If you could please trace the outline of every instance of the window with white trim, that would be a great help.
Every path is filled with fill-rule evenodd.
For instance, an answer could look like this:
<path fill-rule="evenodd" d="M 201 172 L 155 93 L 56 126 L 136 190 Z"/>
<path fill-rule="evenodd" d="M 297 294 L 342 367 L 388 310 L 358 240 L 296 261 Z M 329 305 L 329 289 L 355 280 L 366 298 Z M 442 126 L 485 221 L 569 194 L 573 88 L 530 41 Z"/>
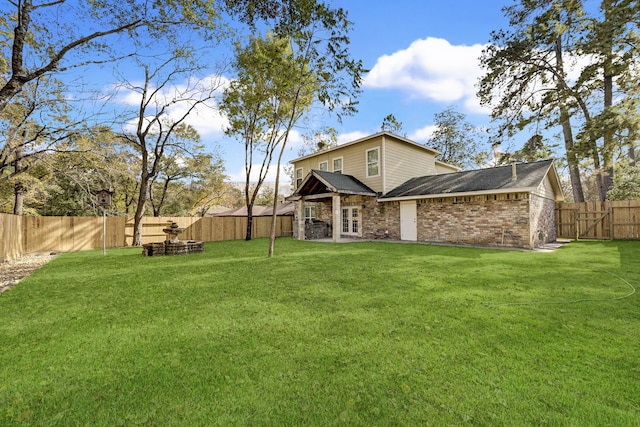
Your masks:
<path fill-rule="evenodd" d="M 322 171 L 328 171 L 328 161 L 324 161 L 319 163 L 319 170 Z"/>
<path fill-rule="evenodd" d="M 379 157 L 379 148 L 375 148 L 366 151 L 367 174 L 365 175 L 368 177 L 372 177 L 379 176 L 380 172 Z"/>
<path fill-rule="evenodd" d="M 334 158 L 332 162 L 333 162 L 333 172 L 336 173 L 342 173 L 343 169 L 343 158 L 341 157 L 337 157 L 339 158 Z"/>
<path fill-rule="evenodd" d="M 308 221 L 316 219 L 316 207 L 314 206 L 305 206 L 304 210 L 305 216 L 305 222 Z"/>
<path fill-rule="evenodd" d="M 303 176 L 303 168 L 297 168 L 295 172 L 295 187 L 296 189 L 299 188 L 299 187 L 302 182 Z"/>

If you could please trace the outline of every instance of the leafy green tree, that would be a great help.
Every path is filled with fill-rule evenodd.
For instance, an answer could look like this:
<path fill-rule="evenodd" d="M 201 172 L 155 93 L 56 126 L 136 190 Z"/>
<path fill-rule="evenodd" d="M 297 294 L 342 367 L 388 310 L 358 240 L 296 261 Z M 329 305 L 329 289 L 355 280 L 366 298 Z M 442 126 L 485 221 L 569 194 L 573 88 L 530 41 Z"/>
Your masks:
<path fill-rule="evenodd" d="M 0 212 L 7 213 L 12 213 L 16 215 L 41 215 L 41 208 L 49 197 L 49 183 L 53 176 L 52 171 L 48 166 L 46 161 L 39 161 L 22 173 L 7 180 L 0 181 Z M 16 193 L 20 191 L 19 197 Z"/>
<path fill-rule="evenodd" d="M 501 153 L 498 163 L 505 164 L 515 162 L 532 162 L 540 160 L 545 160 L 553 158 L 556 147 L 555 145 L 550 145 L 546 144 L 543 135 L 537 134 L 529 138 L 523 145 L 521 149 L 510 152 Z"/>
<path fill-rule="evenodd" d="M 190 215 L 204 216 L 210 213 L 211 209 L 216 206 L 228 208 L 236 208 L 243 205 L 243 198 L 242 191 L 231 183 L 225 181 L 225 176 L 211 168 L 207 168 L 207 171 L 212 171 L 189 183 L 187 195 L 190 201 Z"/>
<path fill-rule="evenodd" d="M 439 160 L 459 167 L 463 169 L 470 169 L 481 167 L 488 158 L 488 152 L 482 149 L 481 134 L 475 126 L 467 121 L 465 115 L 457 111 L 454 107 L 450 106 L 441 112 L 434 114 L 434 124 L 436 128 L 426 145 L 440 152 Z"/>
<path fill-rule="evenodd" d="M 623 147 L 628 147 L 630 154 L 634 152 L 635 145 L 640 138 L 640 99 L 638 85 L 639 73 L 637 61 L 640 56 L 640 2 L 628 0 L 603 0 L 600 4 L 600 14 L 588 18 L 585 27 L 585 31 L 578 46 L 580 54 L 591 58 L 591 63 L 582 69 L 579 80 L 586 90 L 595 95 L 591 97 L 598 106 L 578 137 L 592 141 L 602 141 L 599 145 L 602 164 L 601 180 L 602 192 L 606 194 L 613 184 L 614 178 L 614 159 Z M 620 99 L 614 103 L 614 98 Z"/>
<path fill-rule="evenodd" d="M 297 64 L 300 59 L 294 56 L 289 40 L 276 37 L 271 34 L 264 39 L 258 37 L 252 38 L 248 47 L 237 46 L 236 65 L 238 76 L 224 92 L 222 107 L 229 118 L 230 126 L 227 130 L 227 134 L 238 137 L 245 145 L 245 202 L 248 214 L 246 240 L 250 240 L 252 235 L 252 210 L 278 148 L 285 145 L 292 125 L 311 104 L 315 78 L 311 76 L 301 84 L 298 70 L 302 68 L 306 74 L 306 66 Z M 256 184 L 251 186 L 255 160 L 260 162 Z"/>
<path fill-rule="evenodd" d="M 203 183 L 207 181 L 206 191 L 210 195 L 216 193 L 224 180 L 224 166 L 222 160 L 217 154 L 203 152 L 202 147 L 197 146 L 193 152 L 168 153 L 161 163 L 159 171 L 152 183 L 149 199 L 154 216 L 160 216 L 167 204 L 172 205 L 168 212 L 173 215 L 189 215 L 194 209 L 193 203 L 194 198 L 191 193 L 195 190 L 194 183 Z"/>
<path fill-rule="evenodd" d="M 399 122 L 393 114 L 388 114 L 383 120 L 381 127 L 381 131 L 387 131 L 397 135 L 401 135 L 406 136 L 406 134 L 403 134 L 403 127 L 402 122 Z"/>
<path fill-rule="evenodd" d="M 101 215 L 102 209 L 96 205 L 95 194 L 100 189 L 110 189 L 114 191 L 114 204 L 110 209 L 111 214 L 126 214 L 127 186 L 135 186 L 136 177 L 130 165 L 137 164 L 137 159 L 129 148 L 123 145 L 117 135 L 105 127 L 93 127 L 83 134 L 77 136 L 69 144 L 73 149 L 64 149 L 44 154 L 36 166 L 23 175 L 26 176 L 37 175 L 37 185 L 27 187 L 26 202 L 28 212 L 39 215 Z M 33 191 L 37 191 L 37 198 L 31 197 Z"/>
<path fill-rule="evenodd" d="M 278 149 L 275 193 L 279 193 L 280 163 L 291 131 L 314 101 L 328 110 L 337 113 L 338 117 L 355 112 L 356 99 L 364 70 L 361 62 L 350 58 L 348 32 L 351 25 L 344 9 L 333 9 L 324 3 L 313 0 L 293 0 L 273 3 L 286 5 L 286 12 L 279 16 L 272 31 L 266 38 L 254 37 L 246 48 L 238 48 L 236 64 L 239 79 L 225 93 L 224 108 L 230 118 L 231 124 L 228 134 L 237 135 L 245 145 L 245 164 L 248 183 L 253 162 L 253 152 L 261 149 L 263 160 L 259 173 L 257 190 L 250 195 L 246 184 L 245 193 L 249 214 L 246 240 L 251 238 L 251 208 L 271 162 Z M 272 221 L 269 256 L 273 256 L 275 237 L 275 205 Z"/>
<path fill-rule="evenodd" d="M 588 166 L 597 177 L 599 199 L 604 200 L 613 176 L 613 161 L 625 145 L 631 154 L 638 138 L 637 132 L 639 120 L 637 83 L 637 67 L 635 59 L 640 55 L 638 40 L 639 4 L 632 1 L 602 1 L 599 11 L 590 15 L 584 10 L 582 0 L 523 0 L 504 9 L 510 25 L 509 30 L 493 31 L 490 45 L 485 49 L 481 60 L 487 71 L 480 81 L 479 94 L 483 104 L 492 106 L 492 117 L 501 124 L 494 142 L 499 143 L 533 123 L 543 123 L 547 129 L 561 125 L 575 201 L 583 200 L 580 168 Z M 569 69 L 577 70 L 578 78 L 569 78 Z M 588 65 L 580 67 L 583 58 L 589 58 Z"/>
<path fill-rule="evenodd" d="M 0 33 L 0 46 L 5 59 L 0 82 L 0 111 L 6 107 L 13 96 L 19 93 L 24 85 L 43 76 L 95 64 L 118 61 L 143 50 L 142 43 L 149 38 L 156 51 L 159 45 L 165 46 L 185 33 L 191 33 L 198 30 L 209 34 L 220 26 L 221 12 L 228 9 L 226 4 L 237 6 L 252 4 L 252 1 L 230 0 L 223 5 L 207 0 L 146 1 L 140 0 L 73 1 L 69 0 L 42 1 L 34 0 L 21 0 L 16 2 L 8 2 L 10 6 L 0 11 L 0 22 L 7 30 Z"/>
<path fill-rule="evenodd" d="M 480 81 L 478 94 L 482 104 L 492 107 L 492 117 L 498 124 L 497 132 L 491 137 L 492 146 L 498 146 L 534 122 L 537 127 L 541 122 L 546 130 L 560 124 L 562 128 L 571 180 L 575 201 L 584 200 L 579 167 L 579 159 L 575 149 L 574 133 L 571 125 L 572 113 L 576 108 L 585 108 L 581 93 L 571 86 L 567 76 L 564 58 L 575 43 L 575 39 L 567 29 L 578 25 L 584 12 L 580 2 L 567 3 L 539 1 L 535 0 L 517 3 L 502 10 L 509 19 L 509 30 L 492 31 L 491 42 L 483 52 L 481 62 L 487 71 Z M 594 161 L 599 162 L 597 156 Z"/>
<path fill-rule="evenodd" d="M 11 180 L 14 186 L 14 214 L 21 215 L 24 195 L 34 183 L 25 173 L 49 153 L 74 149 L 70 142 L 86 128 L 80 115 L 73 120 L 68 119 L 69 108 L 63 93 L 64 85 L 59 81 L 41 77 L 24 85 L 22 89 L 0 113 L 0 173 L 0 181 Z"/>
<path fill-rule="evenodd" d="M 298 155 L 301 156 L 333 148 L 338 145 L 338 133 L 336 129 L 332 127 L 323 127 L 309 134 L 302 134 L 303 145 L 299 150 Z"/>
<path fill-rule="evenodd" d="M 620 168 L 615 175 L 614 182 L 607 195 L 607 199 L 612 200 L 635 200 L 640 199 L 640 166 L 627 166 Z"/>

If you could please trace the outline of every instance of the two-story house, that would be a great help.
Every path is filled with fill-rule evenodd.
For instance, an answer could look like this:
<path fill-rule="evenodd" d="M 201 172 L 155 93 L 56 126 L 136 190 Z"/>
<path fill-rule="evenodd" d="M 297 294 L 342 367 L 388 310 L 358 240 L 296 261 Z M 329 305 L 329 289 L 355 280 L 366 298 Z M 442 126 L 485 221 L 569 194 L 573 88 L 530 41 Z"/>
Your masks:
<path fill-rule="evenodd" d="M 399 240 L 532 247 L 540 243 L 555 240 L 554 209 L 556 200 L 563 200 L 557 174 L 552 161 L 548 161 L 461 172 L 455 167 L 436 160 L 439 152 L 389 132 L 381 132 L 371 136 L 293 160 L 295 193 L 287 199 L 296 201 L 296 212 L 294 216 L 294 237 L 300 239 L 331 237 L 335 242 L 343 237 L 366 238 L 385 238 Z"/>

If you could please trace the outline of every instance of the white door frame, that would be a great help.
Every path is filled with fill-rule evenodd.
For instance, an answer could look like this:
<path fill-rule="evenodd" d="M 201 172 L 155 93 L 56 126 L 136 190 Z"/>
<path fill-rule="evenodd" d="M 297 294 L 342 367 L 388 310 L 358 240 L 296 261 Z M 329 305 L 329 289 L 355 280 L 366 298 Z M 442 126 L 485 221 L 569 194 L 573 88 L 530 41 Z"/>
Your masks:
<path fill-rule="evenodd" d="M 400 226 L 401 240 L 410 241 L 417 241 L 417 204 L 415 200 L 409 201 L 400 201 Z"/>
<path fill-rule="evenodd" d="M 342 235 L 355 236 L 361 236 L 361 230 L 360 211 L 359 207 L 349 206 L 343 206 L 341 209 L 341 216 L 340 229 Z M 356 215 L 354 217 L 354 210 Z M 345 216 L 345 211 L 347 215 Z"/>

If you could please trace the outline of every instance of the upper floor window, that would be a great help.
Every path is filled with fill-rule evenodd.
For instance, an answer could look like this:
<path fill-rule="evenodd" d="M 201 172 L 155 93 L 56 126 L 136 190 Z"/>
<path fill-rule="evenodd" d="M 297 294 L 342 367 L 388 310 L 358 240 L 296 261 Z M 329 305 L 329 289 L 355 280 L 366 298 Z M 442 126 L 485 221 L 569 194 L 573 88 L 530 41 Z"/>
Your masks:
<path fill-rule="evenodd" d="M 380 167 L 379 160 L 379 148 L 375 148 L 366 151 L 367 173 L 367 177 L 372 177 L 379 176 L 380 170 L 379 172 Z"/>
<path fill-rule="evenodd" d="M 303 170 L 302 168 L 298 168 L 295 172 L 295 187 L 296 189 L 299 188 L 300 184 L 302 183 L 303 175 Z"/>
<path fill-rule="evenodd" d="M 341 157 L 333 159 L 333 172 L 336 173 L 342 173 L 343 169 L 343 159 L 344 158 Z"/>
<path fill-rule="evenodd" d="M 326 161 L 324 161 L 319 163 L 319 170 L 322 171 L 328 171 L 328 162 Z"/>

